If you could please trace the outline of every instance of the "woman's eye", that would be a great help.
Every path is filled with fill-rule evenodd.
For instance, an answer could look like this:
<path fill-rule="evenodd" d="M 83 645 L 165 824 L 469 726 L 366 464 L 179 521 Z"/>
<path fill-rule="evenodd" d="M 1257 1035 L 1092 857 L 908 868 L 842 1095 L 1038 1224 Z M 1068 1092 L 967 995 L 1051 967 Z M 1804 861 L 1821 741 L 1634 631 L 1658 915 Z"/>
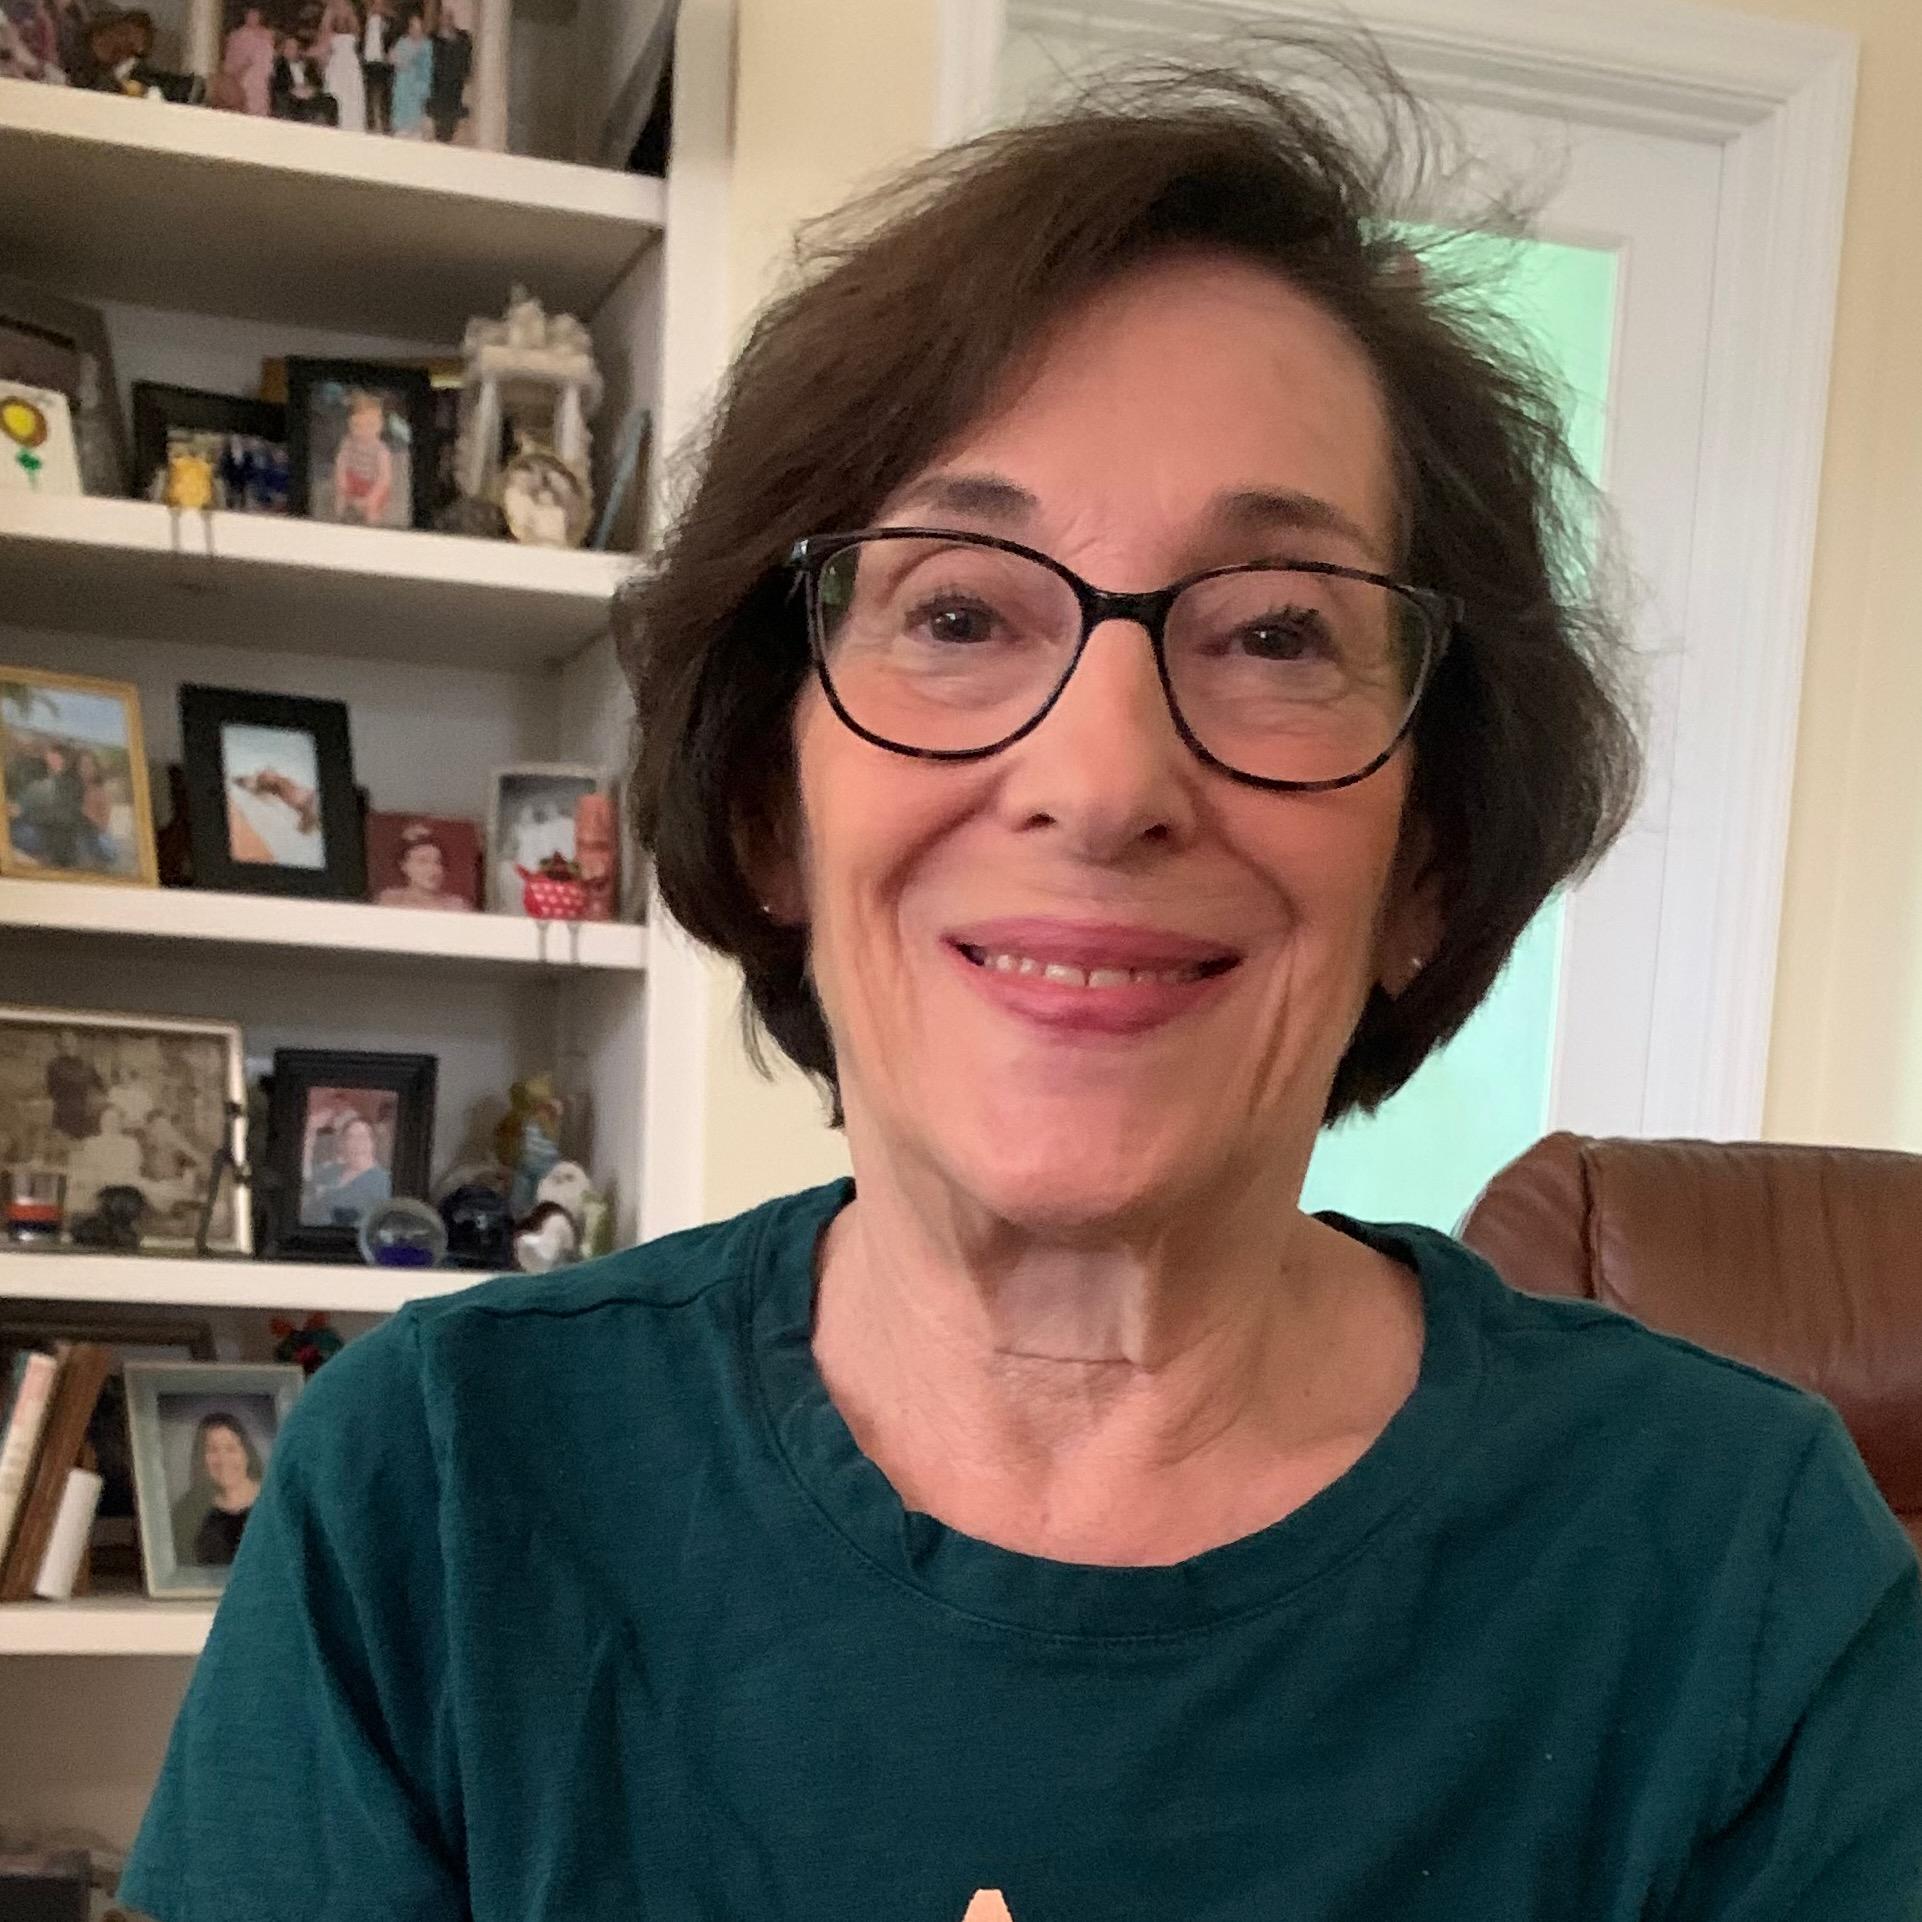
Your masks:
<path fill-rule="evenodd" d="M 913 611 L 908 622 L 911 630 L 924 633 L 934 640 L 947 643 L 980 643 L 992 638 L 996 620 L 993 610 L 981 604 L 961 601 L 927 602 Z"/>
<path fill-rule="evenodd" d="M 1297 659 L 1308 653 L 1326 651 L 1329 644 L 1328 628 L 1320 615 L 1311 610 L 1288 610 L 1246 623 L 1238 630 L 1236 637 L 1242 652 L 1259 659 L 1285 661 Z"/>

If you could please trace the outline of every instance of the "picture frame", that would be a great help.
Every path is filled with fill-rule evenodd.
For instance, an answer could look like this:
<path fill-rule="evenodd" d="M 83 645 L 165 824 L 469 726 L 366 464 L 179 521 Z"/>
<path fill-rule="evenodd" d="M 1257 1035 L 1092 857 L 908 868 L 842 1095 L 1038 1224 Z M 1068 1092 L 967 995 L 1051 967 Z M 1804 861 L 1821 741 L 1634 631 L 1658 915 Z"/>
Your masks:
<path fill-rule="evenodd" d="M 147 1593 L 157 1598 L 217 1597 L 224 1589 L 231 1562 L 283 1428 L 305 1383 L 303 1371 L 296 1365 L 128 1361 L 123 1367 L 139 1540 Z"/>
<path fill-rule="evenodd" d="M 124 1367 L 134 1361 L 211 1362 L 217 1357 L 211 1323 L 191 1316 L 169 1316 L 113 1304 L 0 1302 L 0 1379 L 14 1353 L 60 1341 L 100 1343 L 113 1350 L 114 1361 L 85 1433 L 103 1487 L 88 1544 L 94 1583 L 138 1584 L 141 1577 Z"/>
<path fill-rule="evenodd" d="M 575 813 L 582 798 L 610 792 L 614 781 L 604 769 L 581 763 L 523 763 L 495 768 L 490 781 L 487 821 L 486 905 L 490 912 L 526 917 L 525 880 L 543 858 L 557 852 L 571 861 L 576 857 Z"/>
<path fill-rule="evenodd" d="M 483 857 L 480 827 L 470 820 L 422 814 L 370 811 L 364 820 L 369 899 L 375 906 L 470 912 L 480 909 Z"/>
<path fill-rule="evenodd" d="M 428 526 L 436 471 L 434 389 L 424 368 L 377 361 L 289 357 L 286 363 L 290 506 L 294 513 L 333 523 L 401 530 Z"/>
<path fill-rule="evenodd" d="M 370 1210 L 399 1195 L 424 1201 L 429 1197 L 438 1063 L 432 1055 L 313 1049 L 279 1049 L 274 1054 L 268 1113 L 266 1162 L 275 1199 L 275 1252 L 287 1258 L 358 1261 L 360 1225 Z"/>
<path fill-rule="evenodd" d="M 148 500 L 164 500 L 171 456 L 185 452 L 207 462 L 212 489 L 212 506 L 223 511 L 278 514 L 287 513 L 289 476 L 285 406 L 271 402 L 158 382 L 136 382 L 132 390 L 135 493 Z"/>
<path fill-rule="evenodd" d="M 194 1252 L 205 1195 L 220 1163 L 226 1163 L 208 1227 L 208 1250 L 241 1256 L 252 1253 L 251 1198 L 246 1181 L 246 1085 L 242 1031 L 233 1022 L 9 1005 L 0 1007 L 0 1168 L 50 1170 L 64 1180 L 64 1233 L 111 1185 L 139 1188 L 147 1205 L 140 1227 L 142 1253 Z"/>
<path fill-rule="evenodd" d="M 341 702 L 189 683 L 179 693 L 192 871 L 195 887 L 311 898 L 361 900 L 366 894 L 365 852 L 352 757 L 348 709 Z"/>
<path fill-rule="evenodd" d="M 130 471 L 128 442 L 119 408 L 119 392 L 106 322 L 99 309 L 55 294 L 33 282 L 0 273 L 0 379 L 56 390 L 66 396 L 72 419 L 83 486 L 89 494 L 115 496 L 127 493 Z"/>
<path fill-rule="evenodd" d="M 0 664 L 0 876 L 150 887 L 158 885 L 154 817 L 138 690 L 134 684 Z"/>

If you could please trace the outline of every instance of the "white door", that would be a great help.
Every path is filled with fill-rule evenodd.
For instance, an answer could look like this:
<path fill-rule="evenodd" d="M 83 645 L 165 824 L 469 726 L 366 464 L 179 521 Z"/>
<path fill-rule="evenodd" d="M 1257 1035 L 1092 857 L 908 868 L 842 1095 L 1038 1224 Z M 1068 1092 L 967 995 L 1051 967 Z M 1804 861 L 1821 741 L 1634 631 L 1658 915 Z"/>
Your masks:
<path fill-rule="evenodd" d="M 1716 760 L 1697 751 L 1742 704 L 1742 687 L 1724 684 L 1734 656 L 1701 565 L 1705 412 L 1710 400 L 1718 251 L 1726 245 L 1726 152 L 1715 140 L 1480 105 L 1456 112 L 1472 148 L 1537 206 L 1536 244 L 1502 244 L 1511 311 L 1570 386 L 1576 439 L 1607 494 L 1614 534 L 1602 540 L 1602 564 L 1625 571 L 1646 711 L 1648 786 L 1630 831 L 1594 875 L 1548 907 L 1476 1021 L 1377 1116 L 1353 1121 L 1326 1135 L 1310 1177 L 1306 1205 L 1452 1226 L 1488 1176 L 1548 1128 L 1597 1133 L 1723 1133 L 1756 1127 L 1719 1095 L 1727 1078 L 1700 1072 L 1687 1039 L 1726 955 L 1716 948 L 1716 874 L 1742 794 L 1677 774 Z M 998 111 L 1012 116 L 1114 53 L 1106 9 L 1045 8 L 1045 24 L 1025 23 L 1017 5 L 998 48 Z M 1443 200 L 1417 213 L 1454 229 L 1478 224 L 1475 206 Z M 1773 938 L 1754 955 L 1754 991 L 1767 998 Z M 1120 37 L 1123 52 L 1145 51 L 1140 33 Z"/>

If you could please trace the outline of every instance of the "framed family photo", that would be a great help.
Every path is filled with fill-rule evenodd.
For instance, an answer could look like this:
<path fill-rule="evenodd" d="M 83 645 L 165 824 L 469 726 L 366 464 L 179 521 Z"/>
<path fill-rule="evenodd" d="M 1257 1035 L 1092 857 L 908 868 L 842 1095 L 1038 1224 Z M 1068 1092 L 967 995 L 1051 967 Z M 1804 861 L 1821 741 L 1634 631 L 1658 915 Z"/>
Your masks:
<path fill-rule="evenodd" d="M 136 382 L 133 391 L 136 492 L 145 500 L 164 500 L 171 467 L 183 459 L 205 464 L 212 490 L 212 505 L 220 510 L 256 513 L 286 513 L 289 485 L 285 408 L 272 403 L 161 383 Z"/>
<path fill-rule="evenodd" d="M 144 1204 L 138 1225 L 144 1251 L 185 1253 L 194 1247 L 202 1206 L 218 1166 L 245 1167 L 244 1063 L 240 1028 L 230 1023 L 38 1008 L 0 1007 L 0 1163 L 15 1186 L 28 1175 L 54 1178 L 68 1223 L 92 1212 L 107 1187 L 133 1188 Z M 252 1252 L 249 1196 L 237 1177 L 221 1180 L 209 1228 L 208 1247 L 230 1254 Z"/>
<path fill-rule="evenodd" d="M 131 684 L 0 665 L 0 876 L 157 885 L 154 825 L 138 695 Z"/>
<path fill-rule="evenodd" d="M 128 1361 L 124 1375 L 140 1545 L 147 1591 L 157 1597 L 214 1597 L 222 1591 L 283 1426 L 305 1382 L 299 1366 Z"/>
<path fill-rule="evenodd" d="M 355 787 L 347 707 L 339 702 L 188 684 L 179 693 L 193 875 L 197 886 L 236 891 L 360 900 L 367 890 L 360 806 Z"/>
<path fill-rule="evenodd" d="M 432 381 L 426 370 L 374 362 L 288 358 L 287 367 L 290 488 L 293 511 L 319 521 L 404 530 L 428 525 L 435 475 L 434 437 L 435 403 Z"/>
<path fill-rule="evenodd" d="M 370 1211 L 399 1195 L 423 1201 L 429 1192 L 437 1073 L 437 1059 L 429 1055 L 282 1048 L 274 1054 L 267 1151 L 280 1216 L 275 1249 L 281 1255 L 352 1261 L 359 1258 L 360 1227 Z"/>

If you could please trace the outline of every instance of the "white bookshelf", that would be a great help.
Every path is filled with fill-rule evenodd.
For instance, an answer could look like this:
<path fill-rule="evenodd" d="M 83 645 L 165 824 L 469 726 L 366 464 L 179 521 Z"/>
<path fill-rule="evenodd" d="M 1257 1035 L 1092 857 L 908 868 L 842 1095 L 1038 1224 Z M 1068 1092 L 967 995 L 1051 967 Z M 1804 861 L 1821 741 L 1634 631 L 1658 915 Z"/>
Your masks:
<path fill-rule="evenodd" d="M 166 1601 L 125 1594 L 105 1594 L 56 1603 L 39 1600 L 0 1604 L 0 1656 L 195 1656 L 201 1651 L 212 1623 L 215 1604 L 209 1601 Z"/>
<path fill-rule="evenodd" d="M 238 948 L 299 950 L 349 960 L 417 962 L 423 965 L 512 971 L 572 968 L 639 975 L 646 967 L 647 929 L 624 923 L 553 923 L 506 915 L 382 907 L 362 903 L 261 897 L 204 890 L 125 887 L 0 878 L 0 928 L 94 935 L 137 942 L 209 943 Z"/>
<path fill-rule="evenodd" d="M 323 1312 L 332 1315 L 388 1315 L 412 1299 L 457 1292 L 486 1278 L 468 1271 L 383 1269 L 312 1262 L 277 1262 L 234 1257 L 199 1259 L 158 1255 L 120 1255 L 64 1249 L 0 1249 L 0 1299 L 115 1305 L 133 1308 L 178 1307 L 183 1308 Z"/>
<path fill-rule="evenodd" d="M 665 457 L 692 429 L 726 358 L 734 0 L 681 0 L 668 180 L 0 80 L 0 257 L 7 271 L 107 307 L 120 378 L 252 393 L 264 359 L 292 353 L 414 359 L 455 349 L 469 317 L 497 313 L 514 281 L 589 323 L 609 388 L 594 430 L 602 460 L 630 409 L 654 417 L 643 525 L 658 525 Z M 150 762 L 180 759 L 175 692 L 186 681 L 342 700 L 350 710 L 356 776 L 375 808 L 479 817 L 492 768 L 522 760 L 624 765 L 630 711 L 607 633 L 609 600 L 638 559 L 234 514 L 179 517 L 144 501 L 40 499 L 0 496 L 0 663 L 126 680 L 138 689 Z M 435 1171 L 473 1152 L 514 1075 L 553 1067 L 584 1125 L 585 1160 L 614 1196 L 617 1237 L 631 1241 L 699 1218 L 708 988 L 705 964 L 670 924 L 581 926 L 216 893 L 0 879 L 0 998 L 17 1003 L 233 1019 L 255 1067 L 287 1045 L 433 1052 L 440 1063 Z M 132 1835 L 212 1605 L 110 1595 L 0 1607 L 0 1817 Z M 223 1342 L 259 1345 L 261 1311 L 326 1312 L 350 1336 L 412 1298 L 471 1286 L 470 1273 L 0 1249 L 0 1299 L 204 1314 Z M 530 6 L 515 35 L 547 62 L 622 36 L 634 19 L 617 0 L 578 0 L 568 19 Z M 572 98 L 548 71 L 517 73 L 515 99 L 545 111 Z"/>
<path fill-rule="evenodd" d="M 639 564 L 634 555 L 549 549 L 435 533 L 352 527 L 278 516 L 233 513 L 181 514 L 155 503 L 95 497 L 58 498 L 0 493 L 0 603 L 9 624 L 140 638 L 518 671 L 562 664 L 607 631 L 610 597 Z"/>
<path fill-rule="evenodd" d="M 553 307 L 594 310 L 664 228 L 665 186 L 656 179 L 433 142 L 401 140 L 198 108 L 0 79 L 0 179 L 7 183 L 0 229 L 8 270 L 61 286 L 80 297 L 454 341 L 470 314 L 498 310 L 515 279 L 539 289 Z"/>

